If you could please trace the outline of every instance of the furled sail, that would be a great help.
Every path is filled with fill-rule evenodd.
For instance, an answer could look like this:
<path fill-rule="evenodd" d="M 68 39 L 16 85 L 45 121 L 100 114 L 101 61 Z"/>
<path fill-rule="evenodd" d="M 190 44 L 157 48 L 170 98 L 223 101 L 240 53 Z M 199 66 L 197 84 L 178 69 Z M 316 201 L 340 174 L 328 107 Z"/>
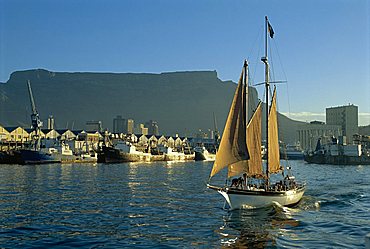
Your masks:
<path fill-rule="evenodd" d="M 269 169 L 269 173 L 276 173 L 280 171 L 281 170 L 280 163 L 279 143 L 278 136 L 277 112 L 276 103 L 276 87 L 274 90 L 269 114 L 268 127 L 269 134 L 268 135 L 268 153 Z"/>
<path fill-rule="evenodd" d="M 246 143 L 246 132 L 245 109 L 246 108 L 245 101 L 246 101 L 245 94 L 245 87 L 243 84 L 243 78 L 244 70 L 241 74 L 231 107 L 228 116 L 222 137 L 219 148 L 216 155 L 216 159 L 213 166 L 210 176 L 211 177 L 218 173 L 221 170 L 226 167 L 229 167 L 229 170 L 233 170 L 234 164 L 244 163 L 244 165 L 249 158 L 249 155 Z"/>

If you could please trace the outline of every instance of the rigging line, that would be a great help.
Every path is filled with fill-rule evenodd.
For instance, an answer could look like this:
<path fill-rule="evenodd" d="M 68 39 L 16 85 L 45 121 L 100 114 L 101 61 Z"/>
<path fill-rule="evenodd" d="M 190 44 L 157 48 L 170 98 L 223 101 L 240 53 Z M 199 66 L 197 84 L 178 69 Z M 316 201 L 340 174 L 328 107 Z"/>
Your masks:
<path fill-rule="evenodd" d="M 281 57 L 279 52 L 278 47 L 276 43 L 278 43 L 274 40 L 273 39 L 273 44 L 274 46 L 278 57 L 279 63 L 281 67 L 285 80 L 287 80 L 287 76 L 285 71 L 284 66 L 282 62 Z M 288 109 L 288 116 L 290 119 L 290 102 L 289 87 L 287 83 L 287 93 Z"/>
<path fill-rule="evenodd" d="M 250 61 L 250 56 L 252 55 L 254 47 L 256 47 L 256 44 L 259 44 L 259 48 L 261 46 L 261 42 L 258 41 L 261 39 L 261 35 L 259 35 L 263 33 L 263 31 L 264 25 L 261 25 L 260 27 L 260 31 L 258 32 L 257 33 L 256 37 L 250 48 L 250 52 L 248 54 L 249 56 L 247 58 L 248 61 Z"/>
<path fill-rule="evenodd" d="M 260 62 L 261 52 L 263 46 L 263 42 L 261 42 L 263 39 L 263 24 L 260 28 L 260 31 L 256 37 L 256 44 L 258 44 L 258 48 L 255 44 L 252 48 L 253 48 L 257 47 L 257 49 L 255 49 L 256 53 L 256 57 L 252 56 L 254 52 L 250 52 L 249 56 L 248 54 L 248 61 L 252 62 L 252 61 L 254 62 L 249 64 L 252 65 L 253 65 L 253 74 L 251 71 L 251 83 L 254 82 L 255 77 L 257 74 L 257 64 L 258 66 Z M 253 60 L 249 58 L 253 58 L 254 57 L 254 58 L 254 60 Z M 253 49 L 251 49 L 251 50 L 252 51 Z"/>
<path fill-rule="evenodd" d="M 272 49 L 270 45 L 269 47 L 269 57 L 270 55 L 269 62 L 269 69 L 270 83 L 274 80 L 276 79 L 275 76 L 274 63 Z M 272 38 L 271 40 L 273 40 Z"/>
<path fill-rule="evenodd" d="M 253 112 L 247 112 L 249 113 L 248 116 L 252 116 L 251 115 L 256 109 L 258 105 L 257 103 L 257 106 L 255 106 L 256 101 L 255 97 L 256 97 L 254 94 L 251 94 L 251 91 L 248 89 L 248 109 Z M 248 79 L 250 83 L 250 71 L 248 66 Z M 257 93 L 257 102 L 258 102 L 258 91 Z M 252 86 L 248 84 L 248 88 Z M 249 120 L 249 117 L 248 118 Z"/>

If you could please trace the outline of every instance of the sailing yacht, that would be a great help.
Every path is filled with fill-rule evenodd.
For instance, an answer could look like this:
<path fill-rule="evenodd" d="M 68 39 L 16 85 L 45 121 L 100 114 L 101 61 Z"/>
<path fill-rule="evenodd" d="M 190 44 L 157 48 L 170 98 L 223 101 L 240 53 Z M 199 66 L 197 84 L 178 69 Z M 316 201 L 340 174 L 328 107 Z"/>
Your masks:
<path fill-rule="evenodd" d="M 245 61 L 233 99 L 225 126 L 223 134 L 213 167 L 210 174 L 209 183 L 211 178 L 225 168 L 228 170 L 227 179 L 235 177 L 231 182 L 231 186 L 215 186 L 208 183 L 207 187 L 220 193 L 225 199 L 231 209 L 252 208 L 257 208 L 271 205 L 277 203 L 283 206 L 292 206 L 298 203 L 301 199 L 305 190 L 305 184 L 298 183 L 292 174 L 290 166 L 285 168 L 289 171 L 285 174 L 284 167 L 280 165 L 280 160 L 276 103 L 276 87 L 274 88 L 269 108 L 266 108 L 266 161 L 264 165 L 261 156 L 262 126 L 262 101 L 258 104 L 251 117 L 248 121 L 248 63 Z M 265 86 L 266 106 L 269 101 L 270 82 L 269 81 L 269 66 L 267 54 L 268 38 L 268 33 L 272 39 L 274 33 L 267 17 L 265 17 L 265 56 L 261 59 L 265 66 Z M 277 178 L 278 174 L 282 174 L 282 179 L 273 182 L 271 178 Z"/>

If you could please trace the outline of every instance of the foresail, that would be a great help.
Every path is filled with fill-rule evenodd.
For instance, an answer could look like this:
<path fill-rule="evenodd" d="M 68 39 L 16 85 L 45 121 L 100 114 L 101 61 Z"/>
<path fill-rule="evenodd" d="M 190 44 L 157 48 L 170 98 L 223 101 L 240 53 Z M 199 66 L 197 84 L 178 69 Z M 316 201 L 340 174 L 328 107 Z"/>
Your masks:
<path fill-rule="evenodd" d="M 249 177 L 261 177 L 263 174 L 262 162 L 261 147 L 262 140 L 261 122 L 262 114 L 261 101 L 257 107 L 257 108 L 253 114 L 247 127 L 246 141 L 249 154 L 250 157 L 248 161 L 243 161 L 234 164 L 228 167 L 228 177 L 232 177 L 246 172 Z"/>
<path fill-rule="evenodd" d="M 280 159 L 278 133 L 277 115 L 276 104 L 276 89 L 275 87 L 274 91 L 271 104 L 268 123 L 268 132 L 269 130 L 268 139 L 268 153 L 269 169 L 269 173 L 276 173 L 280 171 Z"/>
<path fill-rule="evenodd" d="M 262 161 L 261 149 L 262 137 L 261 124 L 262 114 L 261 101 L 257 107 L 256 111 L 254 112 L 252 117 L 247 127 L 247 146 L 249 151 L 250 157 L 248 163 L 248 167 L 247 176 L 263 176 Z"/>
<path fill-rule="evenodd" d="M 243 73 L 242 71 L 238 84 L 225 126 L 219 148 L 216 155 L 216 159 L 213 166 L 210 176 L 211 177 L 218 173 L 221 170 L 226 167 L 231 166 L 242 161 L 249 159 L 249 155 L 246 143 L 246 135 L 245 112 L 245 108 L 244 104 L 245 98 L 243 95 L 245 95 L 245 88 L 243 85 Z"/>

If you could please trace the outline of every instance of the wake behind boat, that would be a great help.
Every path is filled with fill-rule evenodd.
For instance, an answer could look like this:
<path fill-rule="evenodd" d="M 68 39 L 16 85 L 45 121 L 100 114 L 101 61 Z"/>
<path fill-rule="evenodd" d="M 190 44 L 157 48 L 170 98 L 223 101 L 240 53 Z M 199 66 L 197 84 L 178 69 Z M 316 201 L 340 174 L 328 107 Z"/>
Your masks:
<path fill-rule="evenodd" d="M 264 173 L 261 152 L 261 143 L 262 139 L 261 128 L 262 114 L 261 101 L 257 106 L 249 122 L 247 121 L 248 101 L 248 63 L 245 61 L 230 109 L 219 148 L 216 155 L 216 159 L 210 175 L 210 179 L 224 168 L 228 168 L 228 174 L 227 178 L 236 177 L 232 181 L 230 186 L 226 186 L 218 187 L 207 183 L 208 188 L 215 190 L 223 196 L 231 209 L 250 208 L 257 208 L 271 205 L 275 202 L 285 206 L 291 206 L 297 204 L 301 199 L 305 190 L 305 185 L 297 182 L 295 178 L 291 173 L 290 167 L 287 167 L 288 173 L 284 174 L 284 167 L 280 165 L 280 160 L 276 103 L 276 88 L 274 88 L 270 108 L 266 108 L 266 151 L 266 155 L 265 172 Z M 273 31 L 266 16 L 265 21 L 266 32 L 265 35 L 265 56 L 261 59 L 265 66 L 265 86 L 266 106 L 269 102 L 269 92 L 270 88 L 269 75 L 269 66 L 267 54 L 268 37 L 268 33 L 273 37 Z M 271 174 L 277 174 L 282 172 L 283 178 L 272 184 Z"/>

